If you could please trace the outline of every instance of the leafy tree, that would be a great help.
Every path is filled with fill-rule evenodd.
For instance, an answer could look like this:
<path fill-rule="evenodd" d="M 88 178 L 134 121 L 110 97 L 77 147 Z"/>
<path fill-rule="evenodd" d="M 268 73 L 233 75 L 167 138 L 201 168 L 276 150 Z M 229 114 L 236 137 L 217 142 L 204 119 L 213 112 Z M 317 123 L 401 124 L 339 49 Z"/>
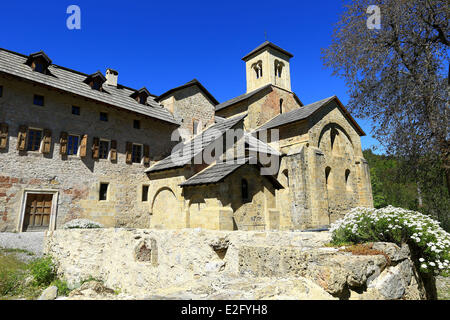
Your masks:
<path fill-rule="evenodd" d="M 424 191 L 430 187 L 439 189 L 437 202 L 441 200 L 442 194 L 441 182 L 446 185 L 447 201 L 450 194 L 450 158 L 449 123 L 449 57 L 450 33 L 449 29 L 450 13 L 448 0 L 349 0 L 345 6 L 345 10 L 335 29 L 330 47 L 322 51 L 325 65 L 333 69 L 333 74 L 344 78 L 350 93 L 349 109 L 361 118 L 370 118 L 375 125 L 373 134 L 385 147 L 388 153 L 403 159 L 402 166 L 402 174 L 414 178 L 418 189 Z M 377 5 L 381 11 L 381 29 L 369 29 L 367 25 L 368 15 L 367 10 L 370 5 Z"/>
<path fill-rule="evenodd" d="M 423 160 L 420 162 L 424 166 L 418 172 L 419 175 L 425 175 L 425 177 L 421 177 L 405 174 L 409 170 L 410 164 L 406 161 L 393 156 L 380 155 L 374 154 L 371 149 L 362 151 L 369 164 L 374 202 L 375 208 L 381 208 L 391 205 L 421 212 L 429 215 L 441 222 L 442 227 L 449 232 L 450 228 L 450 220 L 448 215 L 448 211 L 450 207 L 450 198 L 448 197 L 444 181 L 444 177 L 441 169 L 432 166 L 426 167 L 427 162 Z M 423 181 L 421 189 L 416 181 Z"/>

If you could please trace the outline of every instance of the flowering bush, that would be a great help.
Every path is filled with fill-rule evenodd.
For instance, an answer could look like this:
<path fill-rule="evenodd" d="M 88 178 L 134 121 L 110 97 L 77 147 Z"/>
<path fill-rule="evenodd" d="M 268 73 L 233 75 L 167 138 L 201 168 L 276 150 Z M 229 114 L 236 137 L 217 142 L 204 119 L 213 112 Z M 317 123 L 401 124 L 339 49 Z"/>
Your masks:
<path fill-rule="evenodd" d="M 450 234 L 441 228 L 438 222 L 427 216 L 417 212 L 389 206 L 381 209 L 367 208 L 355 208 L 348 212 L 343 219 L 342 219 L 331 225 L 332 238 L 333 244 L 341 244 L 345 242 L 360 243 L 372 241 L 376 241 L 393 242 L 399 245 L 406 242 L 410 247 L 422 272 L 446 275 L 448 276 L 450 272 Z"/>
<path fill-rule="evenodd" d="M 102 227 L 104 226 L 99 223 L 85 219 L 74 219 L 64 224 L 63 229 L 87 229 L 100 228 L 104 228 Z"/>

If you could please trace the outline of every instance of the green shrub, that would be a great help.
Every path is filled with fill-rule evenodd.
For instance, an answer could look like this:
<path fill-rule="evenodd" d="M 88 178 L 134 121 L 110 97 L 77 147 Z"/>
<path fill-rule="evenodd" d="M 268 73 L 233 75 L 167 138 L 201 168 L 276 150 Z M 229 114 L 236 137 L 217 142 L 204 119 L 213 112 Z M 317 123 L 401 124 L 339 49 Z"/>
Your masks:
<path fill-rule="evenodd" d="M 70 292 L 72 290 L 70 290 L 66 281 L 60 279 L 56 279 L 49 285 L 54 286 L 56 286 L 58 289 L 58 295 L 67 296 Z"/>
<path fill-rule="evenodd" d="M 337 244 L 346 242 L 361 243 L 375 241 L 393 242 L 399 245 L 406 243 L 411 247 L 413 259 L 423 273 L 447 275 L 450 271 L 450 234 L 441 228 L 438 222 L 429 217 L 417 212 L 389 206 L 381 209 L 365 208 L 357 208 L 353 209 L 343 218 L 331 226 L 330 232 L 332 232 L 332 243 Z"/>
<path fill-rule="evenodd" d="M 48 286 L 56 277 L 56 269 L 51 257 L 46 257 L 37 259 L 30 264 L 30 271 L 34 278 L 35 285 L 40 286 Z"/>

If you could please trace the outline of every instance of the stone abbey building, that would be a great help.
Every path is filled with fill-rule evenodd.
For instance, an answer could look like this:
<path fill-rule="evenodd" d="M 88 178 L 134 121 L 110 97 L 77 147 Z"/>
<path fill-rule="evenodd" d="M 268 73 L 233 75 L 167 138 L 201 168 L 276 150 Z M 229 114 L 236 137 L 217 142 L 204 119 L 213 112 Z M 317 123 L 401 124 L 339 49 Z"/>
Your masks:
<path fill-rule="evenodd" d="M 105 75 L 100 72 L 86 74 L 53 64 L 43 51 L 26 56 L 0 48 L 0 231 L 19 231 L 53 230 L 73 219 L 84 218 L 99 222 L 108 227 L 157 228 L 203 228 L 219 230 L 294 230 L 327 226 L 354 206 L 373 206 L 368 164 L 362 154 L 360 136 L 366 135 L 335 95 L 305 106 L 291 89 L 290 60 L 293 55 L 267 41 L 243 58 L 246 67 L 247 93 L 220 104 L 196 79 L 156 97 L 145 88 L 137 90 L 118 84 L 118 71 L 107 69 Z"/>

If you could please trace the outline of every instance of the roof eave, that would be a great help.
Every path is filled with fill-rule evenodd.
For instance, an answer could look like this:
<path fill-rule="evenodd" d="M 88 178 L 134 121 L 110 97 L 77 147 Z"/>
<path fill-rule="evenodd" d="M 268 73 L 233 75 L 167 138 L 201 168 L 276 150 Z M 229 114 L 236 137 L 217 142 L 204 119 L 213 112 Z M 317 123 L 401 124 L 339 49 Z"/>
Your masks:
<path fill-rule="evenodd" d="M 96 103 L 102 104 L 111 107 L 116 108 L 121 111 L 124 111 L 133 113 L 160 121 L 173 125 L 180 126 L 181 124 L 175 120 L 171 121 L 157 117 L 148 115 L 146 114 L 131 110 L 118 106 L 111 104 L 98 100 L 82 95 L 69 91 L 65 90 L 37 81 L 36 81 L 22 77 L 2 71 L 0 71 L 0 74 L 2 74 L 27 82 L 40 85 L 46 88 L 60 92 L 68 93 L 73 95 L 87 100 Z"/>
<path fill-rule="evenodd" d="M 266 41 L 255 49 L 253 50 L 242 58 L 243 61 L 247 61 L 250 57 L 264 50 L 268 47 L 272 47 L 271 48 L 281 52 L 290 58 L 293 58 L 294 56 L 293 54 L 268 41 Z"/>
<path fill-rule="evenodd" d="M 193 80 L 180 86 L 173 88 L 158 96 L 155 99 L 156 102 L 159 102 L 165 98 L 176 92 L 180 90 L 182 90 L 191 86 L 197 85 L 206 95 L 211 101 L 212 102 L 214 106 L 216 106 L 220 104 L 214 96 L 196 79 Z"/>

